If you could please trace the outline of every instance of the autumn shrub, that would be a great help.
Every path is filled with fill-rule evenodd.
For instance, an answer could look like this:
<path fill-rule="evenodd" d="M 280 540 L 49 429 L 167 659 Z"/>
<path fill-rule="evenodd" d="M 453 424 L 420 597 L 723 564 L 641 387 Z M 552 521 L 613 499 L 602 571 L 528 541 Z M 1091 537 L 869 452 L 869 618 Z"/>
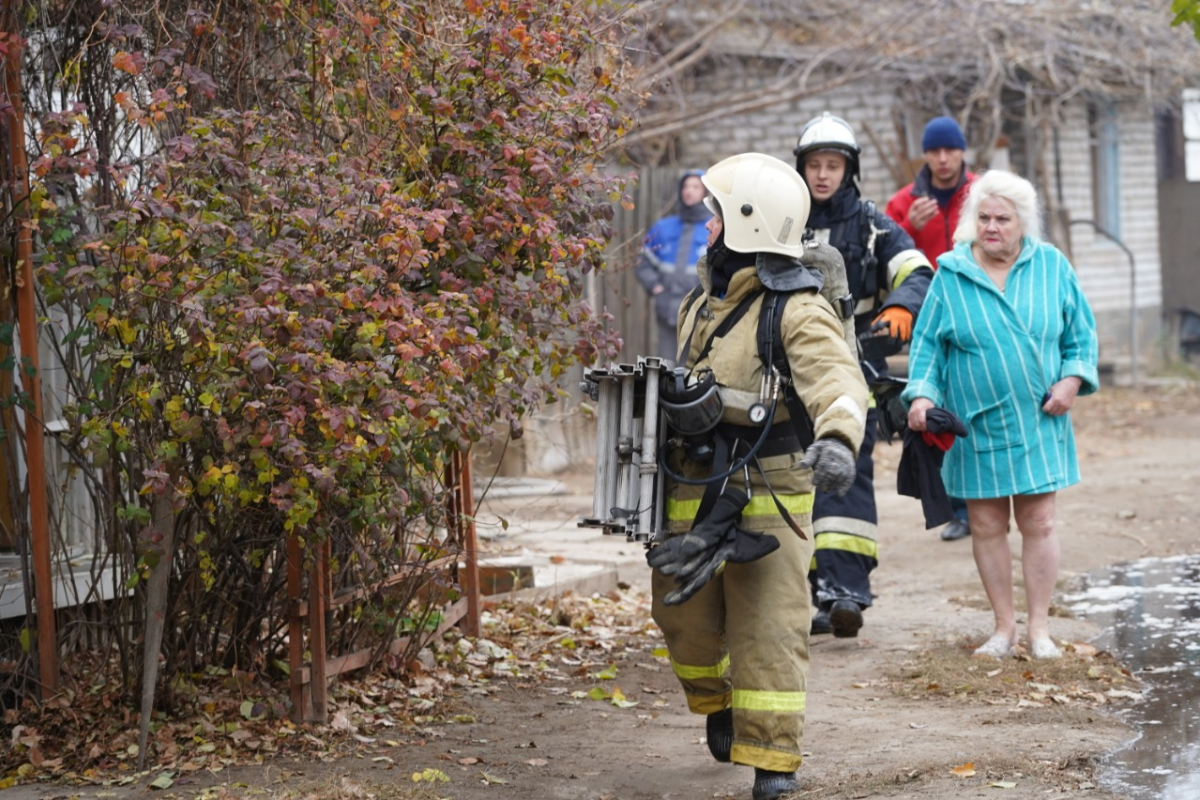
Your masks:
<path fill-rule="evenodd" d="M 595 168 L 626 125 L 614 51 L 605 45 L 606 5 L 568 0 L 464 0 L 403 5 L 381 0 L 181 4 L 128 0 L 103 8 L 70 4 L 70 14 L 95 14 L 69 29 L 89 31 L 56 77 L 65 93 L 78 86 L 83 99 L 40 110 L 33 187 L 42 296 L 58 324 L 47 330 L 71 375 L 64 441 L 94 501 L 96 523 L 130 593 L 113 602 L 106 620 L 129 690 L 137 683 L 133 644 L 145 619 L 145 576 L 169 554 L 172 573 L 162 654 L 171 674 L 215 664 L 261 670 L 286 663 L 286 543 L 296 536 L 308 556 L 326 544 L 332 554 L 332 593 L 358 598 L 337 608 L 329 639 L 335 653 L 371 646 L 378 655 L 395 636 L 435 628 L 437 604 L 457 591 L 432 565 L 454 552 L 444 533 L 445 459 L 556 396 L 556 379 L 574 363 L 614 351 L 615 337 L 581 298 L 585 273 L 600 268 L 613 209 L 624 187 Z"/>

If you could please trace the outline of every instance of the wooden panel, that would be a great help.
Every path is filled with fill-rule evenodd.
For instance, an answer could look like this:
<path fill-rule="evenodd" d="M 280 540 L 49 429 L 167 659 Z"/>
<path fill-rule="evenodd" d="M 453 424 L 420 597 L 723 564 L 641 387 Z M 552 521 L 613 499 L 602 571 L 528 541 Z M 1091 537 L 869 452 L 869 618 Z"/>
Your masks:
<path fill-rule="evenodd" d="M 614 235 L 609 248 L 606 268 L 600 276 L 597 294 L 599 305 L 613 315 L 612 325 L 622 334 L 624 345 L 617 360 L 629 364 L 637 355 L 654 355 L 654 313 L 649 297 L 636 278 L 634 270 L 639 259 L 645 234 L 651 224 L 672 209 L 678 186 L 681 168 L 647 168 L 640 171 L 636 184 L 627 190 L 634 203 L 633 209 L 617 208 L 613 223 Z"/>

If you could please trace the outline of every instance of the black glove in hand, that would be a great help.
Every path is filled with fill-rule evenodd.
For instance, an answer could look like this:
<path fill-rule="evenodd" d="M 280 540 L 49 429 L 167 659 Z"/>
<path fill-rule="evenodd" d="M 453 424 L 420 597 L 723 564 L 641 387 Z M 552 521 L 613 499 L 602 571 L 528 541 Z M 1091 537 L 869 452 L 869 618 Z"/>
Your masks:
<path fill-rule="evenodd" d="M 817 490 L 844 496 L 853 484 L 857 473 L 855 457 L 850 447 L 837 438 L 825 438 L 812 443 L 799 465 L 813 470 L 813 484 Z"/>
<path fill-rule="evenodd" d="M 717 500 L 708 516 L 686 533 L 672 537 L 651 549 L 646 556 L 650 567 L 660 569 L 666 576 L 678 573 L 685 563 L 693 560 L 703 552 L 711 549 L 718 545 L 730 529 L 736 524 L 749 500 L 745 493 L 736 489 L 728 489 Z"/>
<path fill-rule="evenodd" d="M 710 555 L 710 551 L 704 551 L 708 558 L 703 559 L 696 570 L 692 573 L 690 579 L 686 581 L 676 578 L 680 585 L 666 594 L 663 599 L 664 604 L 670 606 L 684 603 L 724 569 L 725 561 Z"/>
<path fill-rule="evenodd" d="M 677 571 L 676 580 L 681 586 L 668 593 L 663 599 L 664 605 L 676 605 L 686 601 L 715 576 L 720 574 L 727 563 L 747 563 L 768 555 L 780 547 L 779 541 L 775 536 L 758 532 L 746 531 L 734 526 L 714 548 L 704 551 Z"/>
<path fill-rule="evenodd" d="M 742 511 L 750 500 L 745 493 L 736 489 L 728 489 L 718 498 L 711 512 L 687 533 L 672 537 L 651 549 L 647 555 L 647 563 L 665 575 L 674 576 L 679 586 L 666 594 L 663 601 L 667 605 L 677 605 L 689 599 L 716 575 L 720 574 L 727 562 L 744 563 L 763 557 L 780 547 L 777 537 L 756 532 L 744 531 L 737 526 Z"/>

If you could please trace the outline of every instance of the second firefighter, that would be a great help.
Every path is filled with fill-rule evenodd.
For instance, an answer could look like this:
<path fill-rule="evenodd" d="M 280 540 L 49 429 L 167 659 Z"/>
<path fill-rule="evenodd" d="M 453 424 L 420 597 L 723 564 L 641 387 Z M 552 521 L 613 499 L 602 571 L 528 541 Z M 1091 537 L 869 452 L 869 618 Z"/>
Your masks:
<path fill-rule="evenodd" d="M 851 127 L 843 120 L 826 112 L 805 124 L 794 151 L 796 168 L 807 184 L 812 201 L 808 225 L 818 240 L 830 244 L 842 254 L 853 299 L 856 332 L 886 336 L 894 342 L 897 350 L 911 339 L 912 329 L 933 276 L 933 268 L 905 231 L 872 203 L 862 199 L 858 185 L 860 150 Z M 854 638 L 863 624 L 863 610 L 872 604 L 870 573 L 878 563 L 877 512 L 875 499 L 873 450 L 877 435 L 879 411 L 872 402 L 863 443 L 858 453 L 856 480 L 845 497 L 818 492 L 813 512 L 816 541 L 810 580 L 816 612 L 812 621 L 812 632 Z M 887 364 L 882 358 L 865 357 L 862 366 L 867 381 L 874 384 L 887 376 Z"/>

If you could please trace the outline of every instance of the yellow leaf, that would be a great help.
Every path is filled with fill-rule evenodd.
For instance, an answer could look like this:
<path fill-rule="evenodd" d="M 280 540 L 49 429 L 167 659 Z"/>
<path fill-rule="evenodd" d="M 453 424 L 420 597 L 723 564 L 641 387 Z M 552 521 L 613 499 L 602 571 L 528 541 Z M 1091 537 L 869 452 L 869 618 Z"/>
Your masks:
<path fill-rule="evenodd" d="M 973 777 L 976 773 L 973 762 L 968 762 L 968 763 L 961 765 L 950 770 L 951 773 L 960 777 Z"/>
<path fill-rule="evenodd" d="M 415 782 L 428 782 L 432 783 L 441 782 L 450 782 L 450 778 L 443 772 L 434 768 L 427 768 L 421 772 L 413 774 L 412 779 Z"/>

